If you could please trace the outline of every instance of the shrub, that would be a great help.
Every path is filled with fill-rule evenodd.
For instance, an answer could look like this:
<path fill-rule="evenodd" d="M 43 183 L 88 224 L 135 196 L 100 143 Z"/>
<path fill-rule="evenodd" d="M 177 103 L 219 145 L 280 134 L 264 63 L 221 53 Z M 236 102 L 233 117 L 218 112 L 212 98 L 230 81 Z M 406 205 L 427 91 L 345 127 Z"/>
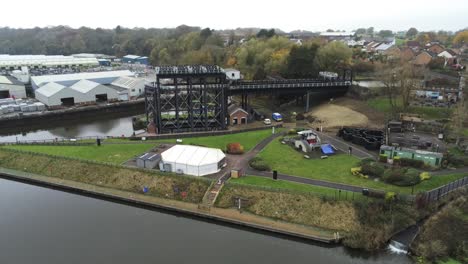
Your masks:
<path fill-rule="evenodd" d="M 396 165 L 401 165 L 401 158 L 399 156 L 395 156 L 393 159 L 393 164 Z"/>
<path fill-rule="evenodd" d="M 419 183 L 420 182 L 419 171 L 418 171 L 414 169 L 410 169 L 398 168 L 395 167 L 390 169 L 386 170 L 382 178 L 385 182 L 399 186 L 412 186 Z"/>
<path fill-rule="evenodd" d="M 296 120 L 305 120 L 305 115 L 302 113 L 298 113 L 296 116 Z"/>
<path fill-rule="evenodd" d="M 366 175 L 368 175 L 374 177 L 382 177 L 385 171 L 385 170 L 384 166 L 376 162 L 372 162 L 370 163 L 366 163 L 361 166 L 361 172 Z"/>
<path fill-rule="evenodd" d="M 262 171 L 270 171 L 271 169 L 270 167 L 262 158 L 258 157 L 253 157 L 249 162 L 250 167 L 251 167 L 257 170 Z"/>
<path fill-rule="evenodd" d="M 400 164 L 403 166 L 405 166 L 417 168 L 423 168 L 424 166 L 425 165 L 423 161 L 419 160 L 412 159 L 406 158 L 401 158 L 400 160 Z"/>
<path fill-rule="evenodd" d="M 385 163 L 387 163 L 388 157 L 386 154 L 380 154 L 379 157 L 379 161 Z"/>
<path fill-rule="evenodd" d="M 427 172 L 423 172 L 418 176 L 420 177 L 420 181 L 429 180 L 431 177 L 429 173 Z"/>
<path fill-rule="evenodd" d="M 362 178 L 367 178 L 369 177 L 361 172 L 361 167 L 353 167 L 355 168 L 351 168 L 351 171 L 352 175 L 361 177 Z"/>
<path fill-rule="evenodd" d="M 294 135 L 298 132 L 294 129 L 290 129 L 289 131 L 288 129 L 288 135 Z"/>
<path fill-rule="evenodd" d="M 236 142 L 237 143 L 231 143 L 227 144 L 226 151 L 227 149 L 227 153 L 232 154 L 236 154 L 236 155 L 245 153 L 244 152 L 244 148 L 241 144 Z"/>
<path fill-rule="evenodd" d="M 358 164 L 359 166 L 363 166 L 362 165 L 374 162 L 376 161 L 372 158 L 365 158 L 361 160 L 360 160 Z"/>
<path fill-rule="evenodd" d="M 395 192 L 387 192 L 385 195 L 385 200 L 388 201 L 393 201 L 395 200 L 397 195 L 396 194 Z"/>

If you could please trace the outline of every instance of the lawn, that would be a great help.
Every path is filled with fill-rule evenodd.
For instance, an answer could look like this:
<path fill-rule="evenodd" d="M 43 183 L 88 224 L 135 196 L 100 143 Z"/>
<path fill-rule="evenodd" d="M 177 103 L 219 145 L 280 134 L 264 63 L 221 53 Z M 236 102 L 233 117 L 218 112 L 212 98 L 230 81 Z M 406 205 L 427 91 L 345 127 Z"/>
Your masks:
<path fill-rule="evenodd" d="M 422 115 L 426 119 L 440 119 L 449 118 L 452 113 L 452 109 L 445 108 L 431 107 L 420 107 L 412 106 L 407 109 L 406 113 L 407 112 Z M 391 107 L 389 101 L 387 97 L 377 97 L 368 100 L 367 103 L 370 107 L 380 112 L 387 113 L 391 112 Z M 397 98 L 396 104 L 398 107 L 402 107 L 402 102 L 401 98 Z"/>
<path fill-rule="evenodd" d="M 311 193 L 321 195 L 325 195 L 329 197 L 333 197 L 337 195 L 337 190 L 335 189 L 317 186 L 286 181 L 282 180 L 275 180 L 268 178 L 253 176 L 248 175 L 237 179 L 232 178 L 228 181 L 233 183 L 238 184 L 263 187 L 275 189 L 284 190 L 296 191 L 300 193 Z M 355 193 L 356 198 L 363 196 L 359 193 Z M 348 193 L 346 196 L 351 199 L 352 193 Z M 346 194 L 342 191 L 341 196 Z"/>
<path fill-rule="evenodd" d="M 154 146 L 147 144 L 110 144 L 108 145 L 94 146 L 96 145 L 88 146 L 56 146 L 34 145 L 15 145 L 3 147 L 7 148 L 28 151 L 48 154 L 67 157 L 78 158 L 87 160 L 91 160 L 116 164 L 120 164 L 133 157 L 151 149 Z"/>
<path fill-rule="evenodd" d="M 231 134 L 215 136 L 196 137 L 186 138 L 182 138 L 183 141 L 182 144 L 192 144 L 199 145 L 207 147 L 217 148 L 225 150 L 228 143 L 238 142 L 244 146 L 244 151 L 246 152 L 250 150 L 262 140 L 272 135 L 272 129 L 264 129 L 266 130 L 261 130 L 246 132 Z M 176 143 L 176 139 L 162 139 L 158 140 L 149 140 L 144 142 L 151 143 Z M 122 142 L 123 140 L 128 143 L 128 140 L 122 139 L 106 139 L 107 142 Z M 281 128 L 276 130 L 277 133 L 281 131 Z M 134 141 L 140 143 L 143 141 Z"/>
<path fill-rule="evenodd" d="M 401 193 L 412 193 L 412 187 L 401 187 L 392 185 L 382 182 L 358 177 L 351 174 L 350 169 L 356 166 L 359 160 L 355 157 L 344 154 L 340 154 L 324 159 L 307 159 L 303 158 L 303 154 L 295 150 L 290 146 L 282 144 L 277 140 L 273 140 L 259 155 L 262 158 L 271 166 L 272 170 L 276 170 L 280 173 L 327 181 L 352 185 L 357 186 Z M 430 190 L 434 188 L 463 177 L 463 174 L 452 174 L 443 176 L 436 176 L 415 186 L 414 192 Z"/>

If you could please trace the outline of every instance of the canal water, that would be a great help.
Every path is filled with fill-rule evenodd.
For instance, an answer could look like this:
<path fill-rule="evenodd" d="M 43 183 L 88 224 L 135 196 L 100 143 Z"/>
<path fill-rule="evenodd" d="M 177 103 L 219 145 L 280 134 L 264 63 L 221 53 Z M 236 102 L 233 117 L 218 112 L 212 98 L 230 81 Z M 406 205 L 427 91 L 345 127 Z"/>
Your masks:
<path fill-rule="evenodd" d="M 301 242 L 178 216 L 129 206 L 64 192 L 26 184 L 0 179 L 0 263 L 33 263 L 37 264 L 72 263 L 218 263 L 324 263 L 328 264 L 339 263 L 411 263 L 406 256 L 383 252 L 373 255 L 360 252 L 349 251 L 342 247 L 331 247 Z"/>
<path fill-rule="evenodd" d="M 125 136 L 129 136 L 133 135 L 132 117 L 118 117 L 112 117 L 105 119 L 90 119 L 71 121 L 67 121 L 60 123 L 46 124 L 41 128 L 34 130 L 22 128 L 16 130 L 0 131 L 0 142 L 12 142 L 28 140 L 47 140 L 59 138 L 91 137 L 101 136 L 99 137 L 110 136 L 116 137 Z"/>

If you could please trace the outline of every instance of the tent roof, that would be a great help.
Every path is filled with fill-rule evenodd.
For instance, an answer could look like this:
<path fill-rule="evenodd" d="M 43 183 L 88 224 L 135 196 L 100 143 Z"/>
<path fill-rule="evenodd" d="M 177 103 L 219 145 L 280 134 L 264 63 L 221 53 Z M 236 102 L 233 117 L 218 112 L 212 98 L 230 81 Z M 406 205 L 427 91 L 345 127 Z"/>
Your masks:
<path fill-rule="evenodd" d="M 193 166 L 201 166 L 203 165 L 217 163 L 224 158 L 225 158 L 225 154 L 219 149 L 187 145 L 175 145 L 161 154 L 162 158 L 165 162 L 172 162 L 181 164 L 185 164 Z"/>

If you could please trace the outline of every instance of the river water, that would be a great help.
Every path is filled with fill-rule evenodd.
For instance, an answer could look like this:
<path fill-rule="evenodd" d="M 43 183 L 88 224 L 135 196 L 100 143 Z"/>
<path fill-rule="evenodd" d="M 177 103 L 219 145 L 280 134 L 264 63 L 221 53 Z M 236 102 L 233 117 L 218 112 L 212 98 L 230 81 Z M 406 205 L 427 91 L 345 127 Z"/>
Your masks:
<path fill-rule="evenodd" d="M 383 252 L 373 255 L 353 252 L 341 247 L 328 247 L 321 245 L 306 243 L 178 216 L 129 206 L 36 186 L 0 179 L 0 263 L 70 264 L 75 263 L 221 263 L 329 263 L 411 263 L 406 256 Z"/>
<path fill-rule="evenodd" d="M 113 117 L 113 118 L 97 120 L 81 120 L 69 122 L 50 124 L 45 124 L 46 128 L 39 129 L 31 131 L 27 129 L 21 128 L 21 130 L 4 132 L 0 130 L 0 142 L 11 142 L 29 140 L 43 140 L 60 138 L 91 137 L 102 136 L 100 137 L 109 136 L 117 137 L 124 136 L 131 136 L 133 132 L 132 117 Z"/>

